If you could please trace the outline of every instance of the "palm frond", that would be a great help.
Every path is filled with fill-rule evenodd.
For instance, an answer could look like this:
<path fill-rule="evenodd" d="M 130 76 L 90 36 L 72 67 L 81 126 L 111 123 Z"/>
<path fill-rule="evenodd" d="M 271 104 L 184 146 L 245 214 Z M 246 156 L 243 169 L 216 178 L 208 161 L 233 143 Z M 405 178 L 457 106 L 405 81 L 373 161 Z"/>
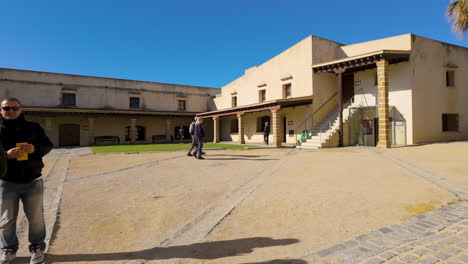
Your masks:
<path fill-rule="evenodd" d="M 447 15 L 449 19 L 450 22 L 453 21 L 452 30 L 457 33 L 460 33 L 463 38 L 464 34 L 468 29 L 468 0 L 451 0 L 451 2 L 447 9 Z"/>

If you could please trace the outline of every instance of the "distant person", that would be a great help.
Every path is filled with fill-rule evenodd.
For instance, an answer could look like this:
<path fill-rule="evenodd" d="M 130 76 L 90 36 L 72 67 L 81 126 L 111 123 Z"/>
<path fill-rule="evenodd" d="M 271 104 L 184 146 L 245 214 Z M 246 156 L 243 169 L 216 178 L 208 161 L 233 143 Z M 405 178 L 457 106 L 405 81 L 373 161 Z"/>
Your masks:
<path fill-rule="evenodd" d="M 195 125 L 193 130 L 193 134 L 196 144 L 197 147 L 193 154 L 194 157 L 198 159 L 205 159 L 202 157 L 203 151 L 202 153 L 203 143 L 203 139 L 205 135 L 203 125 L 202 127 L 203 119 L 200 117 L 199 117 Z"/>
<path fill-rule="evenodd" d="M 43 181 L 41 177 L 43 166 L 42 157 L 51 151 L 53 145 L 39 124 L 25 120 L 19 99 L 13 98 L 7 98 L 1 101 L 0 134 L 0 141 L 3 148 L 6 152 L 7 162 L 7 172 L 0 180 L 0 212 L 1 216 L 0 225 L 0 237 L 2 244 L 2 253 L 0 257 L 0 263 L 9 263 L 15 258 L 18 247 L 18 240 L 16 234 L 16 225 L 20 199 L 23 205 L 23 209 L 29 223 L 29 250 L 32 254 L 30 264 L 43 263 L 45 259 L 44 255 L 46 231 L 43 212 Z"/>
<path fill-rule="evenodd" d="M 189 132 L 191 136 L 192 141 L 191 146 L 187 154 L 187 156 L 193 156 L 192 151 L 195 147 L 196 149 L 196 144 L 195 139 L 193 134 L 195 125 L 198 118 L 199 117 L 195 116 L 194 121 L 192 121 L 189 127 Z"/>
<path fill-rule="evenodd" d="M 269 143 L 269 137 L 270 131 L 270 127 L 268 122 L 265 122 L 264 129 L 263 128 L 264 141 L 267 146 Z"/>

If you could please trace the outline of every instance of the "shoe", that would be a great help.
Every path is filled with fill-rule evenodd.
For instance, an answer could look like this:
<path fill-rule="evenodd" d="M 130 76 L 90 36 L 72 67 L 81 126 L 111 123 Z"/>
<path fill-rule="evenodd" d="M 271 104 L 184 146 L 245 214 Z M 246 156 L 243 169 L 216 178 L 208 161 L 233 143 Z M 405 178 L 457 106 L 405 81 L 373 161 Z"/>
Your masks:
<path fill-rule="evenodd" d="M 7 264 L 11 261 L 16 258 L 16 252 L 14 250 L 10 249 L 2 249 L 2 253 L 0 257 L 0 264 Z"/>
<path fill-rule="evenodd" d="M 197 159 L 197 155 L 193 155 L 193 157 Z"/>
<path fill-rule="evenodd" d="M 190 153 L 188 153 L 187 156 L 194 156 Z"/>
<path fill-rule="evenodd" d="M 205 152 L 201 152 L 202 156 L 203 155 L 207 154 Z"/>
<path fill-rule="evenodd" d="M 201 157 L 196 158 L 200 160 L 206 159 L 204 158 L 200 156 Z"/>
<path fill-rule="evenodd" d="M 32 254 L 30 261 L 30 264 L 35 264 L 44 263 L 45 257 L 44 253 L 40 246 L 32 246 L 31 248 L 30 246 L 30 251 Z"/>

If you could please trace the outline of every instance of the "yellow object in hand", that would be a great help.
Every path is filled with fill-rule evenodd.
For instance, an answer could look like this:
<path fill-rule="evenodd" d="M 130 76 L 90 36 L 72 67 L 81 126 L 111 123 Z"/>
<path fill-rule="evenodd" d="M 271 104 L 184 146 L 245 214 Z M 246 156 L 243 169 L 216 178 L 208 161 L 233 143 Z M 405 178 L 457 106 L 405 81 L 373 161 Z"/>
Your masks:
<path fill-rule="evenodd" d="M 20 154 L 16 157 L 17 161 L 24 161 L 28 160 L 28 153 L 26 152 L 20 152 Z M 26 142 L 22 142 L 20 143 L 16 143 L 16 147 L 21 147 L 19 146 L 24 145 L 28 143 Z"/>

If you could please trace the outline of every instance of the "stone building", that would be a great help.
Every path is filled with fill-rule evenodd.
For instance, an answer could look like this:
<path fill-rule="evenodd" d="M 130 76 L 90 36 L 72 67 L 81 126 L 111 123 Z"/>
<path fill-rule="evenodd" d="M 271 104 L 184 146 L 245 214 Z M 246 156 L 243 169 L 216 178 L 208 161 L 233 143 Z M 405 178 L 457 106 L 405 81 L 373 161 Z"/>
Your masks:
<path fill-rule="evenodd" d="M 273 145 L 278 147 L 283 143 L 297 144 L 304 148 L 312 148 L 357 145 L 385 147 L 442 141 L 468 139 L 468 89 L 468 49 L 411 34 L 349 45 L 345 45 L 315 36 L 308 37 L 264 63 L 246 70 L 244 75 L 223 87 L 214 100 L 217 110 L 197 114 L 213 121 L 214 141 L 236 141 L 240 143 L 262 142 L 262 129 L 266 121 L 271 122 Z"/>
<path fill-rule="evenodd" d="M 188 127 L 196 113 L 203 112 L 216 109 L 212 98 L 219 93 L 221 89 L 202 87 L 95 77 L 19 70 L 0 68 L 0 97 L 16 97 L 20 99 L 27 119 L 40 123 L 56 146 L 81 146 L 105 144 L 127 144 L 159 142 L 180 142 L 189 140 Z M 207 123 L 207 131 L 211 133 L 212 129 Z M 208 133 L 207 140 L 211 139 L 212 135 Z"/>

